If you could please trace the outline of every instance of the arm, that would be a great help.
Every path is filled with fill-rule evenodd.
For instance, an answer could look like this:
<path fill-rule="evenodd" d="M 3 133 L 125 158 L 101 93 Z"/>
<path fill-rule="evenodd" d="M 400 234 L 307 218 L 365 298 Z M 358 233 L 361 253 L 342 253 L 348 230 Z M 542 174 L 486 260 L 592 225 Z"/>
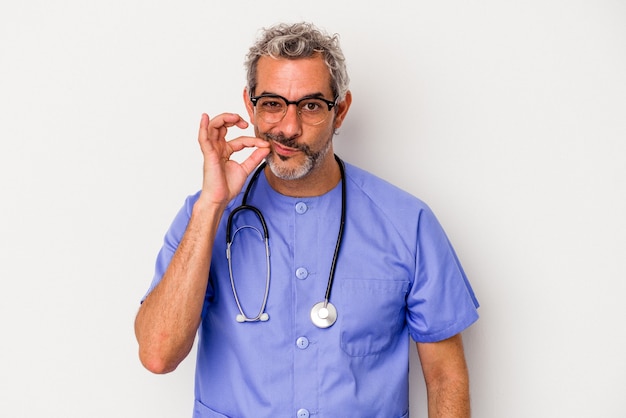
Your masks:
<path fill-rule="evenodd" d="M 417 348 L 426 384 L 428 400 L 428 418 L 470 418 L 469 380 L 468 372 L 460 333 L 448 339 L 433 343 L 417 343 Z"/>
<path fill-rule="evenodd" d="M 222 214 L 227 205 L 240 191 L 248 175 L 268 153 L 268 143 L 258 138 L 243 136 L 228 142 L 224 141 L 227 129 L 233 126 L 244 128 L 249 125 L 237 114 L 222 114 L 212 120 L 204 113 L 201 120 L 198 140 L 204 157 L 203 186 L 199 197 L 192 210 L 191 217 L 181 241 L 161 281 L 142 303 L 135 321 L 135 332 L 139 345 L 139 356 L 142 363 L 147 369 L 155 373 L 166 373 L 174 370 L 191 350 L 199 324 L 208 280 L 213 243 Z M 248 147 L 259 147 L 241 164 L 229 159 L 232 153 Z"/>

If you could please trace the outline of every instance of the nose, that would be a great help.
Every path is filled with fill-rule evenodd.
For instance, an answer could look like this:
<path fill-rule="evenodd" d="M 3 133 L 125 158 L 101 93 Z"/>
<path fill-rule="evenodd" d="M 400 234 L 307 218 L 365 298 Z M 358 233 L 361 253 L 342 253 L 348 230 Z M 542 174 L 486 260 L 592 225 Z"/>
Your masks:
<path fill-rule="evenodd" d="M 287 137 L 291 137 L 298 136 L 301 134 L 302 123 L 299 115 L 297 106 L 294 104 L 289 104 L 287 107 L 286 112 L 282 120 L 278 124 L 279 128 L 283 134 Z"/>

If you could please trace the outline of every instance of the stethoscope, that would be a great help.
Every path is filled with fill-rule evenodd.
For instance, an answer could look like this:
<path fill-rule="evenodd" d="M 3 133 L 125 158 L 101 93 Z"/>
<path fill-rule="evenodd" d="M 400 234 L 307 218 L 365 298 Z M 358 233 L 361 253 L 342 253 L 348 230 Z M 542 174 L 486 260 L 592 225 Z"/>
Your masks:
<path fill-rule="evenodd" d="M 242 200 L 242 204 L 232 211 L 228 218 L 226 232 L 227 247 L 226 252 L 231 285 L 235 301 L 239 312 L 236 316 L 236 321 L 240 323 L 260 321 L 264 322 L 269 320 L 269 315 L 265 311 L 269 292 L 270 280 L 270 257 L 268 228 L 263 215 L 259 209 L 247 203 L 248 197 L 253 185 L 266 165 L 265 161 L 256 170 L 248 184 Z M 237 233 L 245 228 L 250 228 L 256 231 L 264 242 L 266 257 L 266 272 L 264 296 L 260 309 L 256 316 L 250 318 L 244 311 L 240 302 L 233 277 L 231 245 Z M 340 224 L 324 300 L 314 305 L 311 310 L 310 315 L 312 323 L 320 328 L 327 328 L 333 325 L 337 318 L 337 310 L 330 300 L 336 265 L 343 234 L 346 210 L 346 187 L 344 163 L 339 157 L 334 155 L 339 166 L 341 177 L 341 187 L 342 199 Z M 252 226 L 243 226 L 232 232 L 232 223 L 235 215 L 244 211 L 251 211 L 258 219 L 264 232 Z"/>

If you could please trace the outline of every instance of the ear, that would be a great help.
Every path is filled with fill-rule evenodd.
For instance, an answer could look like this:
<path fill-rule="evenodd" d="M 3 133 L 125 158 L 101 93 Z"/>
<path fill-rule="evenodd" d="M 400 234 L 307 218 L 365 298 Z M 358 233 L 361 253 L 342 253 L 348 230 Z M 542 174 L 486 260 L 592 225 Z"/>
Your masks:
<path fill-rule="evenodd" d="M 254 116 L 254 108 L 252 103 L 250 100 L 250 95 L 246 87 L 243 91 L 243 96 L 244 104 L 248 113 L 250 123 L 254 125 L 255 125 Z"/>
<path fill-rule="evenodd" d="M 352 100 L 352 96 L 350 91 L 348 91 L 343 101 L 337 103 L 337 111 L 334 123 L 334 129 L 338 129 L 342 124 L 347 114 L 351 104 Z"/>

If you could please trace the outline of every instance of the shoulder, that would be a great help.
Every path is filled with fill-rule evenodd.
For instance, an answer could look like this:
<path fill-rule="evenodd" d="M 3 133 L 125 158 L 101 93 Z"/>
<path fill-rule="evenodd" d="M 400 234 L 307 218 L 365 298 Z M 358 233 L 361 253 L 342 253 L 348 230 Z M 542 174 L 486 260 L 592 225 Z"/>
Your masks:
<path fill-rule="evenodd" d="M 418 212 L 423 210 L 430 211 L 428 205 L 423 201 L 417 197 L 391 183 L 363 169 L 350 164 L 346 163 L 346 186 L 352 196 L 347 199 L 356 197 L 360 199 L 368 200 L 370 204 L 380 208 L 383 212 L 403 212 L 408 210 L 412 212 Z"/>
<path fill-rule="evenodd" d="M 412 194 L 371 173 L 352 165 L 346 164 L 346 183 L 347 217 L 351 224 L 358 229 L 368 229 L 370 233 L 374 233 L 386 237 L 388 241 L 402 242 L 409 253 L 412 255 L 421 236 L 440 235 L 442 229 L 434 213 L 426 203 Z"/>

